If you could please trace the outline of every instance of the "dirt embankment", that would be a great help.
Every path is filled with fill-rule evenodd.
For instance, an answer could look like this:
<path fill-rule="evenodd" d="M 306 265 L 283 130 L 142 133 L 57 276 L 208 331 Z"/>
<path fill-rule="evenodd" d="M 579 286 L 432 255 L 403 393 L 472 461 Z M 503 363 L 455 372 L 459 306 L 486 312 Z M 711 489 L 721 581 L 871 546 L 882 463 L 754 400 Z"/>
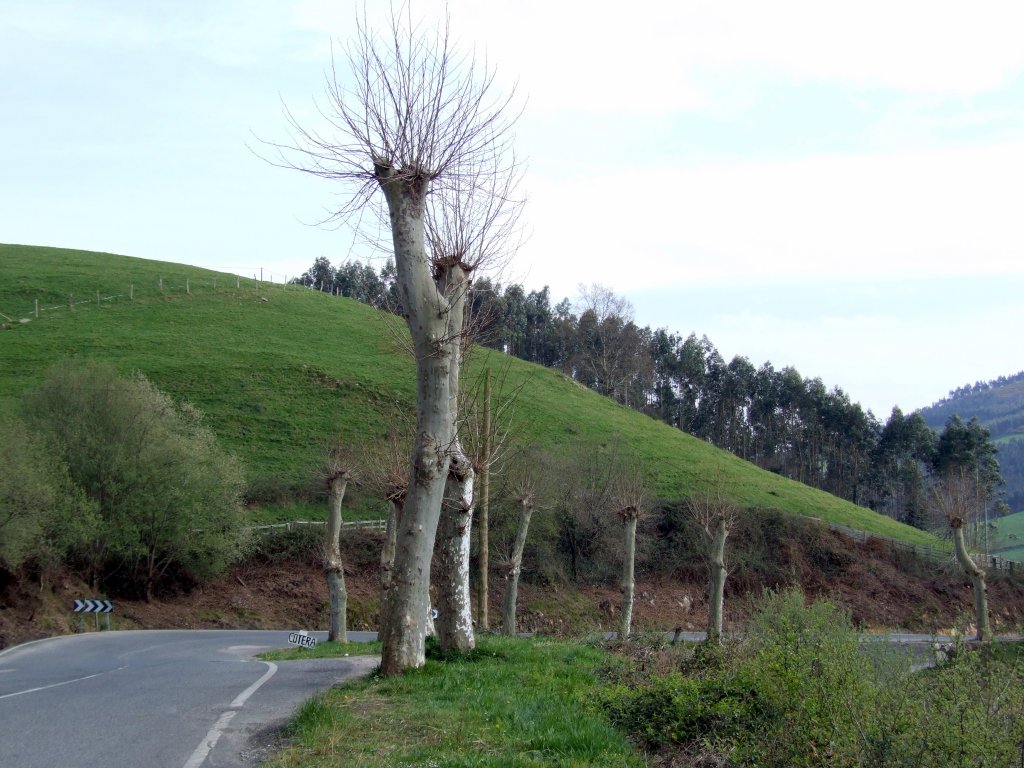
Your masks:
<path fill-rule="evenodd" d="M 753 599 L 764 588 L 800 583 L 810 597 L 824 597 L 847 608 L 856 624 L 870 630 L 901 629 L 926 632 L 942 631 L 969 623 L 973 602 L 970 584 L 952 568 L 894 553 L 880 542 L 857 543 L 835 533 L 811 546 L 796 546 L 777 554 L 783 566 L 768 577 L 760 570 L 740 565 L 733 569 L 727 587 L 726 607 L 727 625 L 741 626 Z M 151 601 L 116 599 L 111 628 L 189 628 L 326 629 L 327 623 L 327 593 L 324 575 L 311 554 L 297 553 L 282 557 L 257 556 L 208 585 Z M 566 635 L 599 629 L 615 629 L 621 596 L 616 584 L 526 583 L 520 585 L 520 630 Z M 0 576 L 0 647 L 42 637 L 78 631 L 81 621 L 70 609 L 73 598 L 94 597 L 82 582 L 68 575 L 41 589 L 38 583 L 20 583 L 9 576 Z M 706 622 L 705 576 L 698 567 L 671 572 L 638 574 L 634 618 L 638 630 L 702 629 Z M 378 599 L 375 534 L 368 532 L 346 546 L 350 630 L 375 630 Z M 1024 627 L 1024 578 L 992 573 L 988 592 L 995 630 L 1012 633 Z M 493 574 L 490 607 L 492 625 L 499 620 L 503 582 L 500 574 Z M 87 631 L 95 627 L 92 615 L 83 621 Z"/>

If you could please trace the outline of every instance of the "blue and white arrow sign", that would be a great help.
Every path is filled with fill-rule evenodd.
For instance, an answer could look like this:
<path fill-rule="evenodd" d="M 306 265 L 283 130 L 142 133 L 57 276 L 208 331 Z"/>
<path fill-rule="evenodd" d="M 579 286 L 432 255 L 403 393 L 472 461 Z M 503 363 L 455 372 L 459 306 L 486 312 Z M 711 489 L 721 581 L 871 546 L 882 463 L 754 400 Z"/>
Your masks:
<path fill-rule="evenodd" d="M 88 599 L 75 599 L 72 608 L 74 613 L 110 613 L 113 609 L 113 605 L 110 600 Z"/>

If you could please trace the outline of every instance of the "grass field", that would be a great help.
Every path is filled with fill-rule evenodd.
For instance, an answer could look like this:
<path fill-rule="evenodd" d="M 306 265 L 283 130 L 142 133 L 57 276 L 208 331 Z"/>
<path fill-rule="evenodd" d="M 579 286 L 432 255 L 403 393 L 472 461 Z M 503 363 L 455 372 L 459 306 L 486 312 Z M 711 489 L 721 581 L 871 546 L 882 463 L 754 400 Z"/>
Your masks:
<path fill-rule="evenodd" d="M 997 519 L 992 523 L 995 527 L 994 539 L 991 543 L 994 553 L 1007 559 L 1024 562 L 1024 511 Z"/>
<path fill-rule="evenodd" d="M 597 672 L 608 656 L 598 649 L 571 643 L 484 636 L 471 656 L 428 665 L 395 678 L 372 677 L 336 688 L 306 703 L 290 727 L 291 745 L 266 764 L 269 768 L 287 768 L 342 765 L 377 766 L 473 766 L 477 768 L 525 768 L 536 766 L 639 768 L 647 763 L 589 702 L 598 688 Z"/>
<path fill-rule="evenodd" d="M 260 513 L 260 522 L 307 516 L 317 508 L 287 505 L 297 490 L 318 488 L 318 470 L 329 442 L 340 439 L 358 453 L 387 439 L 389 424 L 412 413 L 414 401 L 414 361 L 402 351 L 406 331 L 399 320 L 360 304 L 294 286 L 284 287 L 186 266 L 100 253 L 0 244 L 0 351 L 0 408 L 12 408 L 57 359 L 72 356 L 104 360 L 124 372 L 141 370 L 160 388 L 201 408 L 224 446 L 244 461 L 254 495 L 282 503 Z M 485 366 L 502 367 L 508 361 L 507 388 L 522 386 L 513 431 L 520 443 L 563 453 L 577 443 L 609 452 L 613 446 L 636 457 L 646 473 L 653 495 L 672 499 L 705 492 L 719 482 L 740 506 L 781 509 L 916 543 L 936 546 L 936 538 L 827 494 L 767 472 L 662 423 L 600 397 L 560 373 L 477 349 L 471 356 L 466 378 L 478 376 Z M 357 484 L 347 498 L 359 516 L 379 517 L 377 502 L 360 496 Z"/>

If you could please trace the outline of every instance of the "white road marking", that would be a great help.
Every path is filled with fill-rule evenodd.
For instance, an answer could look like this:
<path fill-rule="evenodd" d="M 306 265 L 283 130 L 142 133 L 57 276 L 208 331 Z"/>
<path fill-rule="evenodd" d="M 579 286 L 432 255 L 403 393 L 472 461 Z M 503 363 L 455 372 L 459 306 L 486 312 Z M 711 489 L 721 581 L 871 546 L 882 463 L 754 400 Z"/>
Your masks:
<path fill-rule="evenodd" d="M 277 665 L 272 662 L 263 661 L 268 667 L 267 672 L 254 683 L 240 694 L 231 702 L 230 707 L 233 709 L 241 708 L 245 703 L 256 691 L 260 687 L 276 673 L 277 669 Z"/>
<path fill-rule="evenodd" d="M 191 755 L 182 768 L 200 768 L 218 741 L 237 712 L 254 693 L 277 672 L 277 665 L 272 662 L 260 662 L 267 665 L 268 669 L 258 680 L 243 691 L 230 703 L 230 709 L 221 714 L 217 721 Z"/>
<path fill-rule="evenodd" d="M 214 747 L 227 726 L 237 712 L 230 710 L 223 713 L 198 746 L 184 765 L 183 768 L 200 768 L 207 757 Z"/>
<path fill-rule="evenodd" d="M 66 685 L 94 678 L 112 671 L 117 671 L 126 667 L 122 666 L 114 670 L 111 670 L 57 683 L 24 690 L 6 694 L 0 695 L 0 699 L 4 699 Z"/>

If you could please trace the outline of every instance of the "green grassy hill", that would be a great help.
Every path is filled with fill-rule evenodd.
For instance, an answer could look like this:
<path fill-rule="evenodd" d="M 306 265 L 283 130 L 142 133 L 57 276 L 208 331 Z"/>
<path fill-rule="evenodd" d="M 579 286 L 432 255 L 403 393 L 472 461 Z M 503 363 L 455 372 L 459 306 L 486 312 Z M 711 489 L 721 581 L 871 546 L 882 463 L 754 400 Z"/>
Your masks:
<path fill-rule="evenodd" d="M 52 362 L 73 355 L 107 361 L 123 372 L 140 370 L 165 391 L 200 406 L 225 447 L 240 457 L 248 468 L 251 486 L 261 495 L 313 486 L 326 442 L 338 436 L 359 450 L 387 438 L 389 418 L 413 412 L 415 364 L 402 350 L 405 330 L 399 321 L 363 305 L 294 286 L 270 285 L 192 267 L 101 253 L 0 244 L 0 400 L 0 408 L 14 407 L 23 392 L 41 379 Z M 640 459 L 656 496 L 678 498 L 708 490 L 712 482 L 722 482 L 739 505 L 780 509 L 918 543 L 935 544 L 933 537 L 840 499 L 767 472 L 666 425 L 598 396 L 557 372 L 498 354 L 491 366 L 509 364 L 507 386 L 524 385 L 516 409 L 518 440 L 561 451 L 578 442 L 600 446 L 618 445 Z M 477 350 L 470 363 L 469 376 L 483 368 L 485 352 Z"/>
<path fill-rule="evenodd" d="M 1024 563 L 1024 511 L 994 520 L 992 524 L 995 528 L 993 540 L 991 542 L 992 551 L 1002 557 Z"/>

